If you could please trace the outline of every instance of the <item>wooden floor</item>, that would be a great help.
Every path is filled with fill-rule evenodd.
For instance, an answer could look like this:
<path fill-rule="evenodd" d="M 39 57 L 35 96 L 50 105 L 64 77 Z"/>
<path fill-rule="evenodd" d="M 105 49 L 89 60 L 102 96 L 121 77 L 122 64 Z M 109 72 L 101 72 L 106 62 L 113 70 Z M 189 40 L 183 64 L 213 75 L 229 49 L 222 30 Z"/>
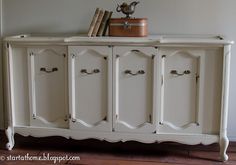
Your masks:
<path fill-rule="evenodd" d="M 229 161 L 225 163 L 219 162 L 219 146 L 216 144 L 209 146 L 204 146 L 200 145 L 194 146 L 182 145 L 174 143 L 150 144 L 144 144 L 136 142 L 116 143 L 109 143 L 104 141 L 92 140 L 85 140 L 81 141 L 69 140 L 59 137 L 41 138 L 23 137 L 19 135 L 15 136 L 16 143 L 14 149 L 10 151 L 5 150 L 6 139 L 4 133 L 0 130 L 0 160 L 2 156 L 6 158 L 10 156 L 23 156 L 28 153 L 31 156 L 39 156 L 45 154 L 50 154 L 50 156 L 79 156 L 81 160 L 73 161 L 62 161 L 61 164 L 95 165 L 214 165 L 223 164 L 236 165 L 236 143 L 230 143 L 228 151 L 229 157 Z M 25 164 L 23 165 L 32 164 L 53 164 L 53 161 L 0 161 L 0 164 Z"/>

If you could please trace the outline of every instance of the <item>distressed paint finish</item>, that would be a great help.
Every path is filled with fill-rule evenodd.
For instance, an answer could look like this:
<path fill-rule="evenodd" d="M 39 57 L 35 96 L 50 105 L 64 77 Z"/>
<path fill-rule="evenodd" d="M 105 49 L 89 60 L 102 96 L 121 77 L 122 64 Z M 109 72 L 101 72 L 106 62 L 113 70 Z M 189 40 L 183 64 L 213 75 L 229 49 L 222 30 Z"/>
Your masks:
<path fill-rule="evenodd" d="M 223 162 L 228 159 L 226 152 L 228 146 L 227 129 L 229 79 L 230 45 L 234 42 L 212 38 L 184 38 L 175 38 L 155 37 L 143 39 L 136 38 L 134 42 L 126 38 L 103 38 L 99 39 L 83 38 L 63 38 L 59 37 L 51 38 L 47 37 L 35 38 L 25 38 L 11 37 L 5 39 L 5 51 L 4 58 L 6 99 L 8 99 L 7 105 L 8 113 L 8 129 L 5 131 L 8 138 L 7 148 L 12 149 L 14 145 L 14 133 L 18 133 L 25 136 L 45 137 L 46 136 L 62 136 L 67 138 L 80 139 L 84 139 L 93 138 L 112 142 L 133 140 L 148 143 L 171 141 L 194 145 L 202 143 L 207 145 L 218 142 L 221 148 L 220 154 Z M 91 60 L 104 56 L 104 53 L 99 53 L 101 50 L 101 45 L 106 46 L 109 51 L 109 66 L 107 67 L 109 74 L 107 89 L 110 99 L 107 103 L 108 107 L 108 117 L 110 122 L 107 127 L 105 125 L 98 129 L 89 129 L 85 130 L 74 130 L 78 126 L 72 125 L 75 114 L 74 103 L 77 98 L 73 93 L 75 84 L 72 73 L 77 71 L 72 68 L 72 59 L 68 60 L 73 53 L 78 53 L 77 49 L 66 56 L 69 66 L 69 72 L 65 71 L 66 75 L 64 81 L 69 82 L 65 95 L 69 97 L 69 105 L 67 105 L 68 120 L 70 120 L 69 128 L 62 128 L 58 126 L 48 124 L 40 125 L 31 125 L 31 123 L 23 122 L 24 118 L 18 114 L 18 121 L 15 120 L 17 108 L 16 104 L 17 100 L 14 100 L 15 90 L 15 85 L 11 82 L 19 80 L 14 73 L 18 70 L 14 70 L 13 61 L 14 56 L 13 51 L 15 47 L 33 47 L 43 45 L 51 48 L 56 45 L 60 45 L 67 48 L 72 45 L 87 45 L 86 49 L 92 50 L 94 56 L 88 55 L 84 60 L 90 59 Z M 161 130 L 158 124 L 167 124 L 163 120 L 165 109 L 162 99 L 169 100 L 159 93 L 166 91 L 161 90 L 164 82 L 163 71 L 165 65 L 161 62 L 163 55 L 162 49 L 171 50 L 185 49 L 184 54 L 194 61 L 187 64 L 196 69 L 193 71 L 201 76 L 199 85 L 195 87 L 194 94 L 191 104 L 194 104 L 195 109 L 191 112 L 192 116 L 185 116 L 185 120 L 182 124 L 181 118 L 171 118 L 168 125 L 171 129 L 165 128 Z M 126 63 L 125 68 L 130 69 L 127 67 L 135 68 L 137 63 L 148 68 L 156 69 L 152 73 L 147 75 L 151 83 L 147 80 L 138 79 L 137 83 L 131 83 L 135 86 L 141 84 L 141 91 L 146 91 L 147 97 L 153 97 L 153 103 L 147 103 L 142 98 L 143 103 L 137 101 L 136 104 L 152 104 L 152 118 L 143 117 L 139 113 L 135 113 L 132 100 L 139 98 L 144 92 L 140 92 L 135 94 L 129 93 L 130 97 L 126 98 L 129 104 L 123 116 L 124 121 L 123 126 L 129 126 L 117 129 L 116 120 L 117 105 L 119 104 L 118 82 L 122 76 L 116 73 L 122 68 L 117 64 L 117 57 L 120 58 L 124 54 L 128 54 L 129 60 L 123 57 L 122 65 Z M 102 119 L 100 114 L 93 113 L 89 113 L 85 121 L 92 123 L 91 118 L 96 122 Z M 220 113 L 213 111 L 215 105 L 219 105 L 213 102 L 221 95 L 221 108 Z M 208 89 L 213 99 L 207 97 L 205 103 L 201 98 L 204 91 Z M 218 71 L 223 71 L 223 75 L 215 73 L 210 73 L 218 66 L 222 67 Z M 123 88 L 128 91 L 133 86 L 125 81 Z M 135 127 L 150 122 L 151 118 L 151 124 L 139 130 Z M 150 110 L 144 110 L 140 113 L 148 116 L 150 115 Z M 215 85 L 215 80 L 219 80 L 223 82 Z M 187 107 L 184 111 L 177 111 L 181 114 L 186 112 Z M 96 65 L 100 63 L 102 58 L 96 61 Z M 214 121 L 219 127 L 211 125 Z M 192 90 L 183 88 L 187 93 Z M 207 125 L 207 130 L 201 124 L 201 123 Z M 206 89 L 207 85 L 213 87 Z M 210 119 L 203 118 L 207 115 Z M 19 124 L 20 119 L 24 124 Z M 85 62 L 86 66 L 91 62 Z M 151 61 L 146 63 L 145 60 L 149 61 L 149 57 Z M 148 87 L 142 86 L 147 83 Z M 199 123 L 200 127 L 195 128 Z M 141 52 L 141 56 L 136 54 Z M 22 79 L 20 83 L 25 83 Z M 152 92 L 147 92 L 150 88 Z M 215 95 L 211 91 L 216 91 Z M 176 97 L 176 101 L 181 98 Z M 205 107 L 210 107 L 210 111 Z M 173 101 L 168 104 L 174 104 Z M 79 98 L 83 97 L 82 93 Z M 78 112 L 77 118 L 80 117 Z M 104 67 L 103 63 L 100 67 Z M 133 116 L 129 116 L 131 112 Z M 183 126 L 187 123 L 187 127 Z M 211 81 L 205 81 L 210 79 Z"/>

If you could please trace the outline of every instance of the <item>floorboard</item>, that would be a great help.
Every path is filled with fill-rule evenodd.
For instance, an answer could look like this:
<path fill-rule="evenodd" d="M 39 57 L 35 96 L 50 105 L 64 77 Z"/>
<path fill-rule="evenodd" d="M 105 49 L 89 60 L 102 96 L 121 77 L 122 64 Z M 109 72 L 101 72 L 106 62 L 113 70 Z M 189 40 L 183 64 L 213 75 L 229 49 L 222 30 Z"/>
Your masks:
<path fill-rule="evenodd" d="M 198 145 L 194 146 L 178 144 L 178 143 L 145 144 L 137 142 L 124 142 L 110 143 L 105 141 L 93 140 L 85 140 L 79 141 L 71 139 L 67 139 L 60 137 L 37 138 L 29 137 L 24 137 L 19 135 L 15 135 L 15 148 L 11 151 L 6 151 L 5 146 L 7 140 L 3 131 L 0 131 L 0 159 L 3 155 L 5 159 L 10 156 L 24 156 L 28 154 L 28 156 L 41 156 L 50 155 L 50 157 L 79 156 L 80 160 L 62 160 L 59 164 L 90 165 L 219 165 L 223 164 L 232 165 L 236 165 L 236 143 L 230 143 L 228 151 L 229 161 L 225 163 L 219 162 L 219 145 L 215 144 L 208 146 Z M 31 161 L 0 161 L 0 164 L 15 164 L 19 165 L 24 164 L 24 165 L 33 164 L 53 164 L 53 160 L 41 161 L 33 160 Z M 56 164 L 58 164 L 57 160 Z"/>

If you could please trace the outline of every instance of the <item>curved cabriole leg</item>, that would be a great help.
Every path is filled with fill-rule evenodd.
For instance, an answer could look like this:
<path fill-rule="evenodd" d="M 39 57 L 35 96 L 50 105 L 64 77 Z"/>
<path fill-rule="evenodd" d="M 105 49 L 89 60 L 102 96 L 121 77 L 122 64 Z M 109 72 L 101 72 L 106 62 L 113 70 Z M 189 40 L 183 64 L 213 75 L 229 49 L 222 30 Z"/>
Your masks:
<path fill-rule="evenodd" d="M 228 140 L 227 136 L 225 136 L 221 138 L 220 143 L 220 156 L 222 161 L 227 161 L 228 160 L 228 156 L 226 152 L 229 144 L 229 140 Z"/>
<path fill-rule="evenodd" d="M 6 149 L 11 150 L 12 150 L 12 149 L 14 146 L 14 136 L 13 129 L 10 127 L 8 127 L 5 132 L 8 139 L 8 143 L 6 145 Z"/>
<path fill-rule="evenodd" d="M 222 96 L 222 100 L 221 115 L 221 119 L 220 138 L 220 142 L 219 140 L 220 146 L 220 153 L 221 159 L 222 161 L 226 161 L 228 160 L 228 156 L 226 153 L 229 143 L 229 141 L 227 137 L 227 128 L 228 110 L 229 91 L 230 72 L 230 62 L 231 50 L 231 46 L 229 45 L 225 46 L 224 47 L 223 70 L 223 77 Z"/>

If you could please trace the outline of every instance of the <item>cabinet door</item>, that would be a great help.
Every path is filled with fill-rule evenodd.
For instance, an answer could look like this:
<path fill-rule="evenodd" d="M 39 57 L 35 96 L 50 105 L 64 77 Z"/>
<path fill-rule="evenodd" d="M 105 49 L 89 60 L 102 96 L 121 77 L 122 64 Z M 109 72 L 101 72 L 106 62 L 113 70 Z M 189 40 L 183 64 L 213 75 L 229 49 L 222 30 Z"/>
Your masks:
<path fill-rule="evenodd" d="M 70 93 L 71 98 L 70 101 L 71 118 L 70 128 L 74 129 L 93 130 L 108 131 L 112 130 L 112 78 L 112 49 L 106 46 L 71 46 L 69 48 L 70 60 L 69 64 L 70 72 L 70 86 L 71 84 Z"/>
<path fill-rule="evenodd" d="M 113 116 L 114 126 L 115 131 L 122 132 L 154 133 L 155 131 L 156 113 L 155 115 L 156 104 L 155 91 L 153 90 L 156 85 L 157 72 L 156 63 L 156 59 L 157 49 L 150 47 L 114 47 L 113 53 L 114 53 L 114 91 L 114 108 L 115 112 Z"/>
<path fill-rule="evenodd" d="M 30 93 L 30 107 L 31 117 L 30 122 L 32 126 L 51 127 L 57 127 L 64 128 L 68 127 L 68 121 L 67 89 L 67 58 L 66 47 L 39 47 L 35 48 L 28 48 L 28 62 Z"/>
<path fill-rule="evenodd" d="M 202 124 L 201 120 L 202 114 L 201 102 L 202 80 L 204 76 L 204 51 L 196 49 L 186 48 L 187 49 L 167 48 L 162 48 L 159 52 L 162 56 L 162 74 L 163 78 L 162 89 L 162 97 L 161 110 L 159 114 L 159 123 L 158 132 L 169 132 L 176 133 L 174 132 L 193 133 L 197 133 L 201 132 L 201 128 Z"/>

